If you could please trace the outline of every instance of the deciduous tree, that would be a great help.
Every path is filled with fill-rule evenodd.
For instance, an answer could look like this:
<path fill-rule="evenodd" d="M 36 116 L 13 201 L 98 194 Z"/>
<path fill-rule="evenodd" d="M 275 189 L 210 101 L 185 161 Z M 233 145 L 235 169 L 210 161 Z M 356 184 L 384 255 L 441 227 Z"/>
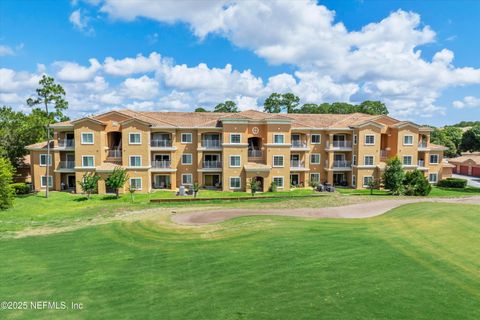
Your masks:
<path fill-rule="evenodd" d="M 396 157 L 388 160 L 387 161 L 386 167 L 383 175 L 384 187 L 389 190 L 394 195 L 401 195 L 404 189 L 403 182 L 405 177 L 405 173 L 403 169 L 402 164 L 398 158 Z"/>
<path fill-rule="evenodd" d="M 88 172 L 83 175 L 82 180 L 77 183 L 79 183 L 82 190 L 82 192 L 87 194 L 87 198 L 90 199 L 90 195 L 94 192 L 96 192 L 98 188 L 98 181 L 100 180 L 100 176 L 98 174 L 94 173 L 88 173 Z"/>
<path fill-rule="evenodd" d="M 215 107 L 214 112 L 218 112 L 233 113 L 239 112 L 239 111 L 235 102 L 233 101 L 227 100 L 226 102 L 220 103 L 216 106 Z"/>
<path fill-rule="evenodd" d="M 9 160 L 0 156 L 0 210 L 4 210 L 12 206 L 14 197 L 14 189 L 11 184 L 12 184 L 13 180 L 14 169 Z"/>
<path fill-rule="evenodd" d="M 108 187 L 115 190 L 115 194 L 117 199 L 119 198 L 119 189 L 124 187 L 125 184 L 128 180 L 128 175 L 125 169 L 120 167 L 116 167 L 113 171 L 107 178 L 105 182 Z"/>

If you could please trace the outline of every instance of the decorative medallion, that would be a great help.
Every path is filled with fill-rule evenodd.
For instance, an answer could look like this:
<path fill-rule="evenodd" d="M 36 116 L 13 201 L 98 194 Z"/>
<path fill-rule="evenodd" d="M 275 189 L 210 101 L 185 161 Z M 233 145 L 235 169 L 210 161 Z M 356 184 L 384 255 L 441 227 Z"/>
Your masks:
<path fill-rule="evenodd" d="M 252 129 L 252 133 L 256 135 L 257 134 L 259 133 L 259 128 L 257 127 L 253 127 Z"/>

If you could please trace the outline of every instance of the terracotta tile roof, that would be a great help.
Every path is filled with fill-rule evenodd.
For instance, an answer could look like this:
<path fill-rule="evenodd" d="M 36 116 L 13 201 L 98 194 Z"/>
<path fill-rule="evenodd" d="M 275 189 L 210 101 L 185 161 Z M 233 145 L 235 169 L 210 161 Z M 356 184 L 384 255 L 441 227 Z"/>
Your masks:
<path fill-rule="evenodd" d="M 477 154 L 474 153 L 470 154 L 464 154 L 458 157 L 449 159 L 448 160 L 449 163 L 463 163 L 468 161 L 472 161 L 474 163 L 478 165 L 480 165 L 480 154 Z"/>
<path fill-rule="evenodd" d="M 36 143 L 29 145 L 28 145 L 25 147 L 27 150 L 32 149 L 47 149 L 47 141 L 43 141 L 41 142 Z M 50 147 L 53 148 L 53 139 L 50 143 Z"/>
<path fill-rule="evenodd" d="M 447 162 L 449 161 L 447 159 L 443 159 L 442 163 L 442 167 L 445 168 L 455 168 L 456 166 Z"/>
<path fill-rule="evenodd" d="M 437 151 L 447 150 L 448 148 L 444 146 L 430 143 L 428 147 L 432 150 L 439 150 Z"/>

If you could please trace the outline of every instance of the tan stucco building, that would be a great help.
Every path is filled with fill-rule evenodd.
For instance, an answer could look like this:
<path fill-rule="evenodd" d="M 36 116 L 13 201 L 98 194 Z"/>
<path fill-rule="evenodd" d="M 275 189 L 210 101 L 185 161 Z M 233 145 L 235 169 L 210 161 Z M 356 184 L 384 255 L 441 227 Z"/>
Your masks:
<path fill-rule="evenodd" d="M 406 169 L 419 168 L 433 184 L 447 175 L 442 168 L 444 147 L 430 144 L 430 128 L 384 116 L 360 114 L 271 114 L 250 110 L 238 113 L 150 112 L 137 112 L 129 110 L 118 110 L 90 117 L 53 124 L 54 136 L 50 161 L 46 154 L 46 143 L 40 143 L 30 146 L 32 179 L 34 189 L 41 190 L 48 184 L 52 190 L 73 190 L 80 192 L 79 183 L 86 172 L 97 172 L 101 177 L 98 188 L 98 193 L 106 193 L 105 179 L 116 166 L 122 166 L 128 171 L 129 179 L 126 188 L 131 185 L 141 192 L 149 192 L 155 189 L 175 189 L 182 185 L 188 186 L 196 182 L 207 188 L 215 188 L 227 191 L 247 190 L 251 179 L 256 179 L 261 185 L 261 190 L 267 191 L 273 182 L 279 190 L 288 190 L 293 186 L 307 186 L 311 180 L 356 188 L 365 188 L 370 180 L 379 178 L 388 158 L 398 156 Z M 50 178 L 45 175 L 47 164 L 51 170 Z"/>

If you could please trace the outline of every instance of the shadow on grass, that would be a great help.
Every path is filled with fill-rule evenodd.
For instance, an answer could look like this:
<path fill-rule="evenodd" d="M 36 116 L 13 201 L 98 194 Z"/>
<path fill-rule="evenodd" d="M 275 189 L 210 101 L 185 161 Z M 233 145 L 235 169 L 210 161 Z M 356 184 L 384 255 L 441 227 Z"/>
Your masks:
<path fill-rule="evenodd" d="M 86 196 L 81 196 L 83 197 L 79 197 L 72 200 L 76 202 L 81 202 L 89 200 Z"/>
<path fill-rule="evenodd" d="M 106 195 L 102 197 L 101 200 L 115 200 L 120 199 L 115 196 L 117 195 Z"/>

